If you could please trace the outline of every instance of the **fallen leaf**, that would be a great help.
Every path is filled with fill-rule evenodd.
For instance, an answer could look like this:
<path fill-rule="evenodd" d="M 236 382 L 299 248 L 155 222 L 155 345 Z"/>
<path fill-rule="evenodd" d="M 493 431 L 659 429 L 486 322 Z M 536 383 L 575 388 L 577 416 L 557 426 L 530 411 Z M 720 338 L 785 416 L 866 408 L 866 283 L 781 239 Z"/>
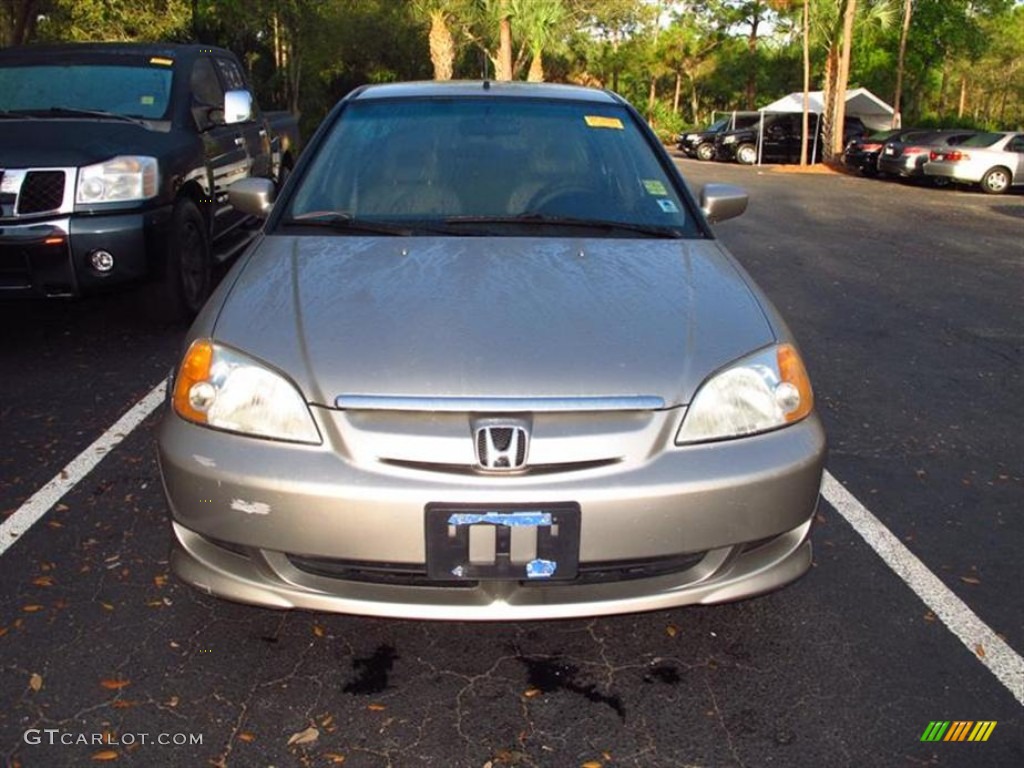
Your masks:
<path fill-rule="evenodd" d="M 933 612 L 929 611 L 924 614 L 924 620 L 930 623 L 936 621 L 937 617 Z"/>
<path fill-rule="evenodd" d="M 33 579 L 32 583 L 37 586 L 44 587 L 48 587 L 53 586 L 54 580 L 52 576 L 41 576 Z"/>
<path fill-rule="evenodd" d="M 37 673 L 33 673 L 30 678 L 29 682 L 29 686 L 32 690 L 36 692 L 40 691 L 43 685 L 43 678 Z"/>
<path fill-rule="evenodd" d="M 134 701 L 122 700 L 118 700 L 112 703 L 112 707 L 116 709 L 125 709 L 130 708 L 136 706 L 138 702 Z"/>
<path fill-rule="evenodd" d="M 44 606 L 37 604 L 30 604 L 22 607 L 23 612 L 31 613 L 36 612 L 43 610 Z"/>
<path fill-rule="evenodd" d="M 678 629 L 675 625 L 669 624 L 671 625 L 666 626 L 666 634 L 670 637 L 676 637 L 678 633 Z"/>
<path fill-rule="evenodd" d="M 294 745 L 300 745 L 315 742 L 319 736 L 319 730 L 313 726 L 310 727 L 300 732 L 294 734 L 289 738 L 287 743 L 289 746 Z"/>
<path fill-rule="evenodd" d="M 583 763 L 580 768 L 603 768 L 603 764 L 599 761 L 588 761 Z"/>
<path fill-rule="evenodd" d="M 980 579 L 974 577 L 968 576 L 961 576 L 960 579 L 964 583 L 972 585 L 980 585 L 981 583 Z"/>
<path fill-rule="evenodd" d="M 153 580 L 156 587 L 161 588 L 167 584 L 168 578 L 166 575 L 156 575 Z"/>
<path fill-rule="evenodd" d="M 526 698 L 534 698 L 541 695 L 542 691 L 537 688 L 529 688 L 524 692 L 523 696 Z"/>
<path fill-rule="evenodd" d="M 378 712 L 386 710 L 386 706 L 381 704 L 370 704 L 367 708 L 368 710 Z"/>
<path fill-rule="evenodd" d="M 50 520 L 46 522 L 49 528 L 56 529 L 63 528 L 64 524 L 56 520 Z"/>
<path fill-rule="evenodd" d="M 175 707 L 179 704 L 180 700 L 178 696 L 172 696 L 165 704 L 170 707 Z"/>
<path fill-rule="evenodd" d="M 119 759 L 119 754 L 114 750 L 101 750 L 101 751 L 94 753 L 91 758 L 94 761 L 106 762 L 109 761 L 114 761 Z"/>
<path fill-rule="evenodd" d="M 336 753 L 325 753 L 323 756 L 330 762 L 333 764 L 339 765 L 344 763 L 346 759 L 346 756 Z"/>
<path fill-rule="evenodd" d="M 70 508 L 69 506 L 63 503 L 59 503 L 54 507 L 55 511 L 60 512 L 64 512 L 69 510 Z"/>
<path fill-rule="evenodd" d="M 100 681 L 101 686 L 106 689 L 111 690 L 119 690 L 131 684 L 129 680 L 121 680 L 108 679 Z"/>
<path fill-rule="evenodd" d="M 0 627 L 0 637 L 2 637 L 8 633 L 8 628 L 4 627 Z"/>
<path fill-rule="evenodd" d="M 112 611 L 114 610 L 114 606 L 112 604 L 105 602 L 101 602 L 100 604 L 103 609 L 107 611 Z"/>
<path fill-rule="evenodd" d="M 610 761 L 613 759 L 611 753 L 603 750 L 602 754 L 602 758 L 606 761 Z"/>
<path fill-rule="evenodd" d="M 314 635 L 321 638 L 325 636 L 325 629 L 320 625 L 314 625 L 312 630 Z"/>
<path fill-rule="evenodd" d="M 325 728 L 329 727 L 333 722 L 334 719 L 332 715 L 325 715 L 320 721 L 321 726 Z"/>
<path fill-rule="evenodd" d="M 982 644 L 978 643 L 975 647 L 975 652 L 978 657 L 983 659 L 986 658 L 986 653 L 984 648 Z"/>
<path fill-rule="evenodd" d="M 239 740 L 246 743 L 251 743 L 256 739 L 255 735 L 249 732 L 241 732 L 238 736 Z"/>

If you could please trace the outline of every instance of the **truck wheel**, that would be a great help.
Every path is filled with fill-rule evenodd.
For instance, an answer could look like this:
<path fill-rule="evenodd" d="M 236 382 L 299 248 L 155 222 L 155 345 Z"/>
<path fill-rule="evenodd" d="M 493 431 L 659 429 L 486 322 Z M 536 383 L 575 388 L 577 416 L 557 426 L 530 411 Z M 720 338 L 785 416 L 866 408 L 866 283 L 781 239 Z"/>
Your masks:
<path fill-rule="evenodd" d="M 1009 188 L 1011 181 L 1011 174 L 1006 168 L 1000 167 L 996 167 L 985 173 L 980 182 L 981 190 L 988 194 L 1002 194 Z"/>
<path fill-rule="evenodd" d="M 192 200 L 183 199 L 176 203 L 172 216 L 171 230 L 165 264 L 157 288 L 159 294 L 158 305 L 152 308 L 163 319 L 170 321 L 192 320 L 203 305 L 211 292 L 212 276 L 210 251 L 205 220 Z"/>
<path fill-rule="evenodd" d="M 736 159 L 740 164 L 749 165 L 753 165 L 757 160 L 757 154 L 756 147 L 752 144 L 747 143 L 739 146 L 736 151 Z"/>
<path fill-rule="evenodd" d="M 704 143 L 699 145 L 696 151 L 697 158 L 702 161 L 709 161 L 713 159 L 715 155 L 715 149 L 713 145 L 709 143 Z"/>

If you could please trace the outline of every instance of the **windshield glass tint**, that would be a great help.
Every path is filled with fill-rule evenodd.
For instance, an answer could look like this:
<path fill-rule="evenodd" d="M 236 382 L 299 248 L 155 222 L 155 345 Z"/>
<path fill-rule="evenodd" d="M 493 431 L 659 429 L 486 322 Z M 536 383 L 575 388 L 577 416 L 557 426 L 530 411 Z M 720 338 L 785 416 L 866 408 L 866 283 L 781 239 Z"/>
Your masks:
<path fill-rule="evenodd" d="M 347 106 L 299 185 L 286 216 L 299 218 L 332 211 L 352 218 L 397 221 L 439 221 L 462 217 L 508 217 L 527 216 L 563 217 L 679 229 L 684 234 L 696 234 L 696 226 L 649 143 L 626 110 L 618 105 L 532 99 L 436 99 L 359 100 Z"/>
<path fill-rule="evenodd" d="M 172 72 L 168 67 L 97 65 L 78 64 L 74 66 L 9 66 L 0 68 L 0 110 L 9 111 L 47 110 L 54 107 L 61 108 L 104 111 L 151 119 L 162 119 L 167 110 L 170 97 Z"/>

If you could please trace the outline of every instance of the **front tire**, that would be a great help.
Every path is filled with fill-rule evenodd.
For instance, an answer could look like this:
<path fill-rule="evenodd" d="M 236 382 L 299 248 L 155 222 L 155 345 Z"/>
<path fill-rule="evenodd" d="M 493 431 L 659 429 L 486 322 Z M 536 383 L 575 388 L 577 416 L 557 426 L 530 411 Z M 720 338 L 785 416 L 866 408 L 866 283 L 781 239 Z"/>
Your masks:
<path fill-rule="evenodd" d="M 704 143 L 699 145 L 696 151 L 697 159 L 703 161 L 709 161 L 715 158 L 715 147 L 709 143 Z"/>
<path fill-rule="evenodd" d="M 1000 194 L 1005 193 L 1011 184 L 1011 172 L 1007 169 L 1002 167 L 998 167 L 989 170 L 981 179 L 980 184 L 982 191 L 988 194 Z"/>
<path fill-rule="evenodd" d="M 160 319 L 169 322 L 187 321 L 195 317 L 209 296 L 212 288 L 212 272 L 210 248 L 206 222 L 196 205 L 191 199 L 182 199 L 177 202 L 173 210 L 170 235 L 163 269 L 155 286 L 155 295 L 150 310 Z"/>
<path fill-rule="evenodd" d="M 756 147 L 752 144 L 747 143 L 739 146 L 736 151 L 736 159 L 740 164 L 749 165 L 755 164 L 757 160 L 757 154 Z"/>

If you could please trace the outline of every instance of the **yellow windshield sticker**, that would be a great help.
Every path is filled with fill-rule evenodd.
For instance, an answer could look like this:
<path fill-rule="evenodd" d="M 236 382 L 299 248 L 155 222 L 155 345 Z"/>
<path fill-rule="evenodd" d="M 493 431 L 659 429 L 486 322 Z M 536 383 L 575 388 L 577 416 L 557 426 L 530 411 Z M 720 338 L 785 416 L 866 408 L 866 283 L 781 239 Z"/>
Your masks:
<path fill-rule="evenodd" d="M 170 66 L 174 63 L 173 59 L 166 58 L 162 57 L 152 57 L 149 61 L 150 64 L 166 66 Z"/>
<path fill-rule="evenodd" d="M 620 130 L 624 129 L 622 121 L 618 118 L 602 116 L 586 115 L 584 120 L 588 126 L 594 128 L 608 128 Z"/>
<path fill-rule="evenodd" d="M 664 183 L 658 180 L 644 179 L 643 184 L 648 194 L 662 196 L 666 196 L 668 193 Z"/>

